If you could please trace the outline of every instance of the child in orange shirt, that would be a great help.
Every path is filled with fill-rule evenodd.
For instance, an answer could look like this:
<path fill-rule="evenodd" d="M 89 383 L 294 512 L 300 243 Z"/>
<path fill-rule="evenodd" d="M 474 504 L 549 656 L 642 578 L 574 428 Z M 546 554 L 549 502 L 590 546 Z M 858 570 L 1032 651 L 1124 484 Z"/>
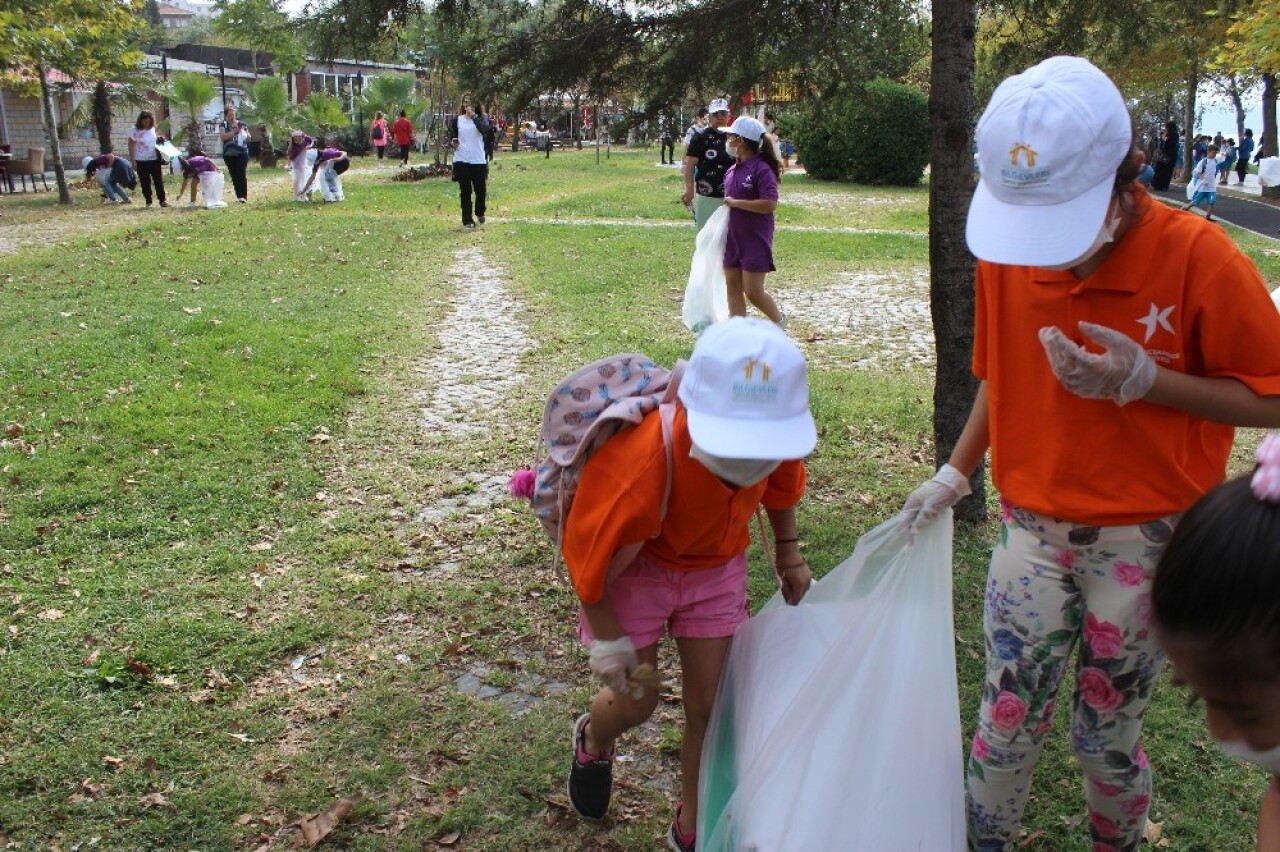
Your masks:
<path fill-rule="evenodd" d="M 796 345 L 772 322 L 738 317 L 713 325 L 700 336 L 679 388 L 667 447 L 660 410 L 610 438 L 584 465 L 561 541 L 564 558 L 582 604 L 579 635 L 590 648 L 590 669 L 606 683 L 574 726 L 568 792 L 573 808 L 586 819 L 601 820 L 609 807 L 616 739 L 652 716 L 660 696 L 656 685 L 631 679 L 640 665 L 658 666 L 657 644 L 667 632 L 675 639 L 681 662 L 685 724 L 681 755 L 682 791 L 667 843 L 675 852 L 689 852 L 695 844 L 699 768 L 703 739 L 732 634 L 747 617 L 747 559 L 750 519 L 760 505 L 766 509 L 775 539 L 775 568 L 785 600 L 795 605 L 809 588 L 811 573 L 799 550 L 794 508 L 804 492 L 804 458 L 816 445 L 816 429 L 809 410 L 805 360 Z M 671 476 L 666 515 L 660 509 L 670 464 Z"/>
<path fill-rule="evenodd" d="M 947 464 L 908 498 L 902 517 L 908 531 L 919 529 L 969 492 L 969 480 L 990 448 L 992 481 L 1000 491 L 1004 522 L 989 565 L 984 618 L 986 675 L 968 764 L 969 848 L 998 852 L 1015 848 L 1036 762 L 1048 734 L 1062 676 L 1075 653 L 1076 690 L 1071 696 L 1071 741 L 1082 769 L 1093 852 L 1133 852 L 1142 841 L 1151 800 L 1152 772 L 1141 740 L 1143 720 L 1163 659 L 1151 625 L 1151 587 L 1157 561 L 1183 512 L 1224 477 L 1236 425 L 1280 426 L 1280 349 L 1258 342 L 1280 339 L 1280 321 L 1257 269 L 1219 228 L 1156 203 L 1141 187 L 1130 116 L 1120 90 L 1099 70 L 1081 57 L 1053 57 L 999 85 L 976 128 L 982 172 L 968 215 L 967 242 L 978 259 L 972 371 L 980 381 L 972 412 Z"/>

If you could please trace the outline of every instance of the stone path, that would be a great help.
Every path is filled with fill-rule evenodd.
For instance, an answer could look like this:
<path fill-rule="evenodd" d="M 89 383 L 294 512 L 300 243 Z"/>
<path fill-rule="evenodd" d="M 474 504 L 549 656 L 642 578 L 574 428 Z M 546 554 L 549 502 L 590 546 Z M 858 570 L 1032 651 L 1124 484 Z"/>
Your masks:
<path fill-rule="evenodd" d="M 811 357 L 825 358 L 821 350 L 841 347 L 841 351 L 831 357 L 844 358 L 845 365 L 861 368 L 897 368 L 913 366 L 932 366 L 936 361 L 929 301 L 929 280 L 927 267 L 901 271 L 842 272 L 834 284 L 812 289 L 780 288 L 772 293 L 788 315 L 817 332 L 805 342 Z"/>

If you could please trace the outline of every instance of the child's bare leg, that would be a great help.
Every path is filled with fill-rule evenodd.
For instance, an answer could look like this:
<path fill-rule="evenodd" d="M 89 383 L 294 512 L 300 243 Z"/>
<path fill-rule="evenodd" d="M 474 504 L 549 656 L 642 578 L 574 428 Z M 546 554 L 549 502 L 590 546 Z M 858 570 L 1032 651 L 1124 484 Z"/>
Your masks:
<path fill-rule="evenodd" d="M 606 687 L 598 691 L 590 705 L 591 719 L 584 732 L 584 744 L 588 753 L 597 756 L 605 756 L 612 750 L 617 739 L 620 735 L 648 720 L 653 713 L 659 699 L 659 691 L 645 687 L 641 699 L 633 699 L 628 695 L 616 695 L 610 688 Z M 640 663 L 647 663 L 657 668 L 657 644 L 652 644 L 636 651 Z"/>
<path fill-rule="evenodd" d="M 731 268 L 725 267 L 724 271 L 726 282 L 728 309 L 730 316 L 746 316 L 746 299 L 743 287 L 743 271 L 739 268 Z"/>
<path fill-rule="evenodd" d="M 767 273 L 742 270 L 741 273 L 743 290 L 747 299 L 771 320 L 776 323 L 781 321 L 782 315 L 775 302 L 765 289 L 765 278 Z"/>
<path fill-rule="evenodd" d="M 681 659 L 683 687 L 682 700 L 685 716 L 685 725 L 681 749 L 681 807 L 679 816 L 680 830 L 683 834 L 693 833 L 697 826 L 699 776 L 703 745 L 722 669 L 729 650 L 731 638 L 708 639 L 678 638 L 677 645 Z"/>

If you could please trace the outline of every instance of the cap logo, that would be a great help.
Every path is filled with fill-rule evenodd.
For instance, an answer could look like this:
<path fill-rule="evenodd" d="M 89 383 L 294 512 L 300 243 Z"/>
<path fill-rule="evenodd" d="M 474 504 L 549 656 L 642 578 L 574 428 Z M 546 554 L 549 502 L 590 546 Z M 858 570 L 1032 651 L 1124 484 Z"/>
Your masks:
<path fill-rule="evenodd" d="M 771 370 L 768 364 L 755 358 L 751 358 L 746 361 L 744 372 L 746 380 L 750 381 L 753 378 L 756 366 L 759 365 L 761 369 L 761 381 L 768 382 L 771 374 Z"/>
<path fill-rule="evenodd" d="M 1038 152 L 1027 143 L 1018 142 L 1009 150 L 1010 164 L 1000 169 L 1000 182 L 1004 187 L 1017 190 L 1028 189 L 1046 184 L 1052 175 L 1052 170 L 1047 168 L 1036 168 Z M 1023 165 L 1019 165 L 1020 159 Z"/>
<path fill-rule="evenodd" d="M 1010 149 L 1010 165 L 1016 168 L 1020 154 L 1024 158 L 1025 164 L 1028 168 L 1034 168 L 1037 156 L 1037 152 L 1029 145 L 1025 143 L 1017 143 L 1014 147 Z"/>
<path fill-rule="evenodd" d="M 745 380 L 732 383 L 732 394 L 735 402 L 751 405 L 776 405 L 779 400 L 779 388 L 771 380 L 772 370 L 768 364 L 758 359 L 751 358 L 746 361 L 743 371 Z"/>

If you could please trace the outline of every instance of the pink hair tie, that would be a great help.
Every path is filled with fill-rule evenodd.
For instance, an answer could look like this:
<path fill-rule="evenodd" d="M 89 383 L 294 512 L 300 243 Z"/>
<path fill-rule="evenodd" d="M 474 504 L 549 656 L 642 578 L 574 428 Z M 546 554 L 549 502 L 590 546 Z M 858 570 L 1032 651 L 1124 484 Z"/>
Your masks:
<path fill-rule="evenodd" d="M 1280 434 L 1273 433 L 1266 436 L 1256 450 L 1256 456 L 1258 464 L 1251 481 L 1252 492 L 1258 499 L 1270 502 L 1280 502 Z"/>

